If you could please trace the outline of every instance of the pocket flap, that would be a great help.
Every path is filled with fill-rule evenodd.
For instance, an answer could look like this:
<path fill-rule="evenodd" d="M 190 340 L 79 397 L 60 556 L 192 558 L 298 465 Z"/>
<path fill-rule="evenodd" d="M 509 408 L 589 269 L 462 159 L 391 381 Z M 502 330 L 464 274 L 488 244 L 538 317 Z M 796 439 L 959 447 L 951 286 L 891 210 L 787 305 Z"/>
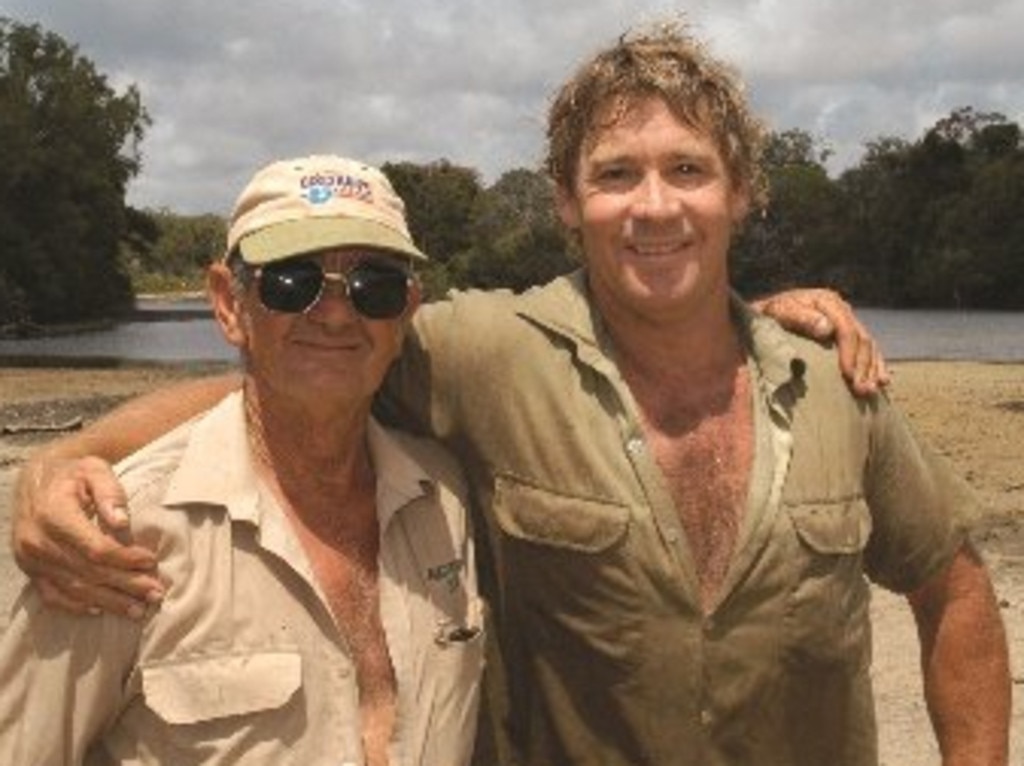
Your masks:
<path fill-rule="evenodd" d="M 280 707 L 301 687 L 301 656 L 293 652 L 262 652 L 211 656 L 173 661 L 141 667 L 143 695 L 147 706 L 169 724 L 186 724 Z"/>
<path fill-rule="evenodd" d="M 806 503 L 789 507 L 789 511 L 798 535 L 811 549 L 824 554 L 854 554 L 864 550 L 872 528 L 870 513 L 862 497 L 848 500 Z"/>
<path fill-rule="evenodd" d="M 520 483 L 507 477 L 498 477 L 494 505 L 496 517 L 502 529 L 510 536 L 529 541 L 579 551 L 593 553 L 603 551 L 625 536 L 629 523 L 629 508 L 618 504 L 562 495 Z"/>

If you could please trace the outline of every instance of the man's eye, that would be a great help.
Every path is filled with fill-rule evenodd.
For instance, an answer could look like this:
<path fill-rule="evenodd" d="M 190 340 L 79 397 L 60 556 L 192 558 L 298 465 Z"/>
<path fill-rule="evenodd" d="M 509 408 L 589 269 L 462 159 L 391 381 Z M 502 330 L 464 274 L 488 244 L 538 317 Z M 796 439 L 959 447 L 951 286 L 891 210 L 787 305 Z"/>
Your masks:
<path fill-rule="evenodd" d="M 610 166 L 599 169 L 594 176 L 597 181 L 607 183 L 628 180 L 631 176 L 631 172 L 629 168 L 621 166 Z"/>

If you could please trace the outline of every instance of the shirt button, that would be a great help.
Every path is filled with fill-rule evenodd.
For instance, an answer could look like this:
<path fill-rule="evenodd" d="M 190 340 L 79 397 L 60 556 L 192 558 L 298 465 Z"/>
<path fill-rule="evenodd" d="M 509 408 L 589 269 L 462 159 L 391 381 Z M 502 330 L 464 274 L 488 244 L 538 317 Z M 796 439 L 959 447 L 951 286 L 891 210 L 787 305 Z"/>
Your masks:
<path fill-rule="evenodd" d="M 711 725 L 713 721 L 713 715 L 711 711 L 707 709 L 703 709 L 700 714 L 700 721 L 702 725 L 706 727 Z"/>
<path fill-rule="evenodd" d="M 643 451 L 643 440 L 638 437 L 633 437 L 628 440 L 626 446 L 628 452 L 632 455 L 637 455 Z"/>
<path fill-rule="evenodd" d="M 666 532 L 666 539 L 670 544 L 674 544 L 678 542 L 679 538 L 679 532 L 675 529 L 668 529 Z"/>

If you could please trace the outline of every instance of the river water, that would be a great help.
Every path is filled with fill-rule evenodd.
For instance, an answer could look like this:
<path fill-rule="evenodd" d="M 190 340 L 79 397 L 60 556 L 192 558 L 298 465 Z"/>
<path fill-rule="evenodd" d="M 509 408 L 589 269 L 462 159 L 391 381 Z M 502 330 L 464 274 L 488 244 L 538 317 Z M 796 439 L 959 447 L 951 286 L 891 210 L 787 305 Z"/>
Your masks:
<path fill-rule="evenodd" d="M 223 339 L 203 300 L 172 302 L 142 301 L 137 321 L 128 321 L 106 330 L 54 337 L 19 340 L 0 340 L 0 366 L 21 364 L 102 366 L 136 362 L 176 363 L 181 362 L 225 362 L 235 359 L 235 352 Z M 858 308 L 858 315 L 880 341 L 887 358 L 893 360 L 910 359 L 977 360 L 981 361 L 1024 362 L 1024 313 L 890 310 Z"/>

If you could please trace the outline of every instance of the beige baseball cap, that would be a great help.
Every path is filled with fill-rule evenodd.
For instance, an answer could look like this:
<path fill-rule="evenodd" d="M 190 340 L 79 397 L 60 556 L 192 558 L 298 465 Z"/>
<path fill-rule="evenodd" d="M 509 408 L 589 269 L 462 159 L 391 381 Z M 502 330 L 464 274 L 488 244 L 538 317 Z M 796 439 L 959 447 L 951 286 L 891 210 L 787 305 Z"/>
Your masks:
<path fill-rule="evenodd" d="M 245 262 L 259 265 L 313 251 L 348 246 L 378 248 L 416 259 L 427 259 L 413 242 L 405 219 L 405 205 L 381 170 L 356 160 L 330 155 L 315 155 L 271 163 L 257 172 L 243 190 L 236 203 L 229 224 L 227 253 L 238 247 Z"/>

